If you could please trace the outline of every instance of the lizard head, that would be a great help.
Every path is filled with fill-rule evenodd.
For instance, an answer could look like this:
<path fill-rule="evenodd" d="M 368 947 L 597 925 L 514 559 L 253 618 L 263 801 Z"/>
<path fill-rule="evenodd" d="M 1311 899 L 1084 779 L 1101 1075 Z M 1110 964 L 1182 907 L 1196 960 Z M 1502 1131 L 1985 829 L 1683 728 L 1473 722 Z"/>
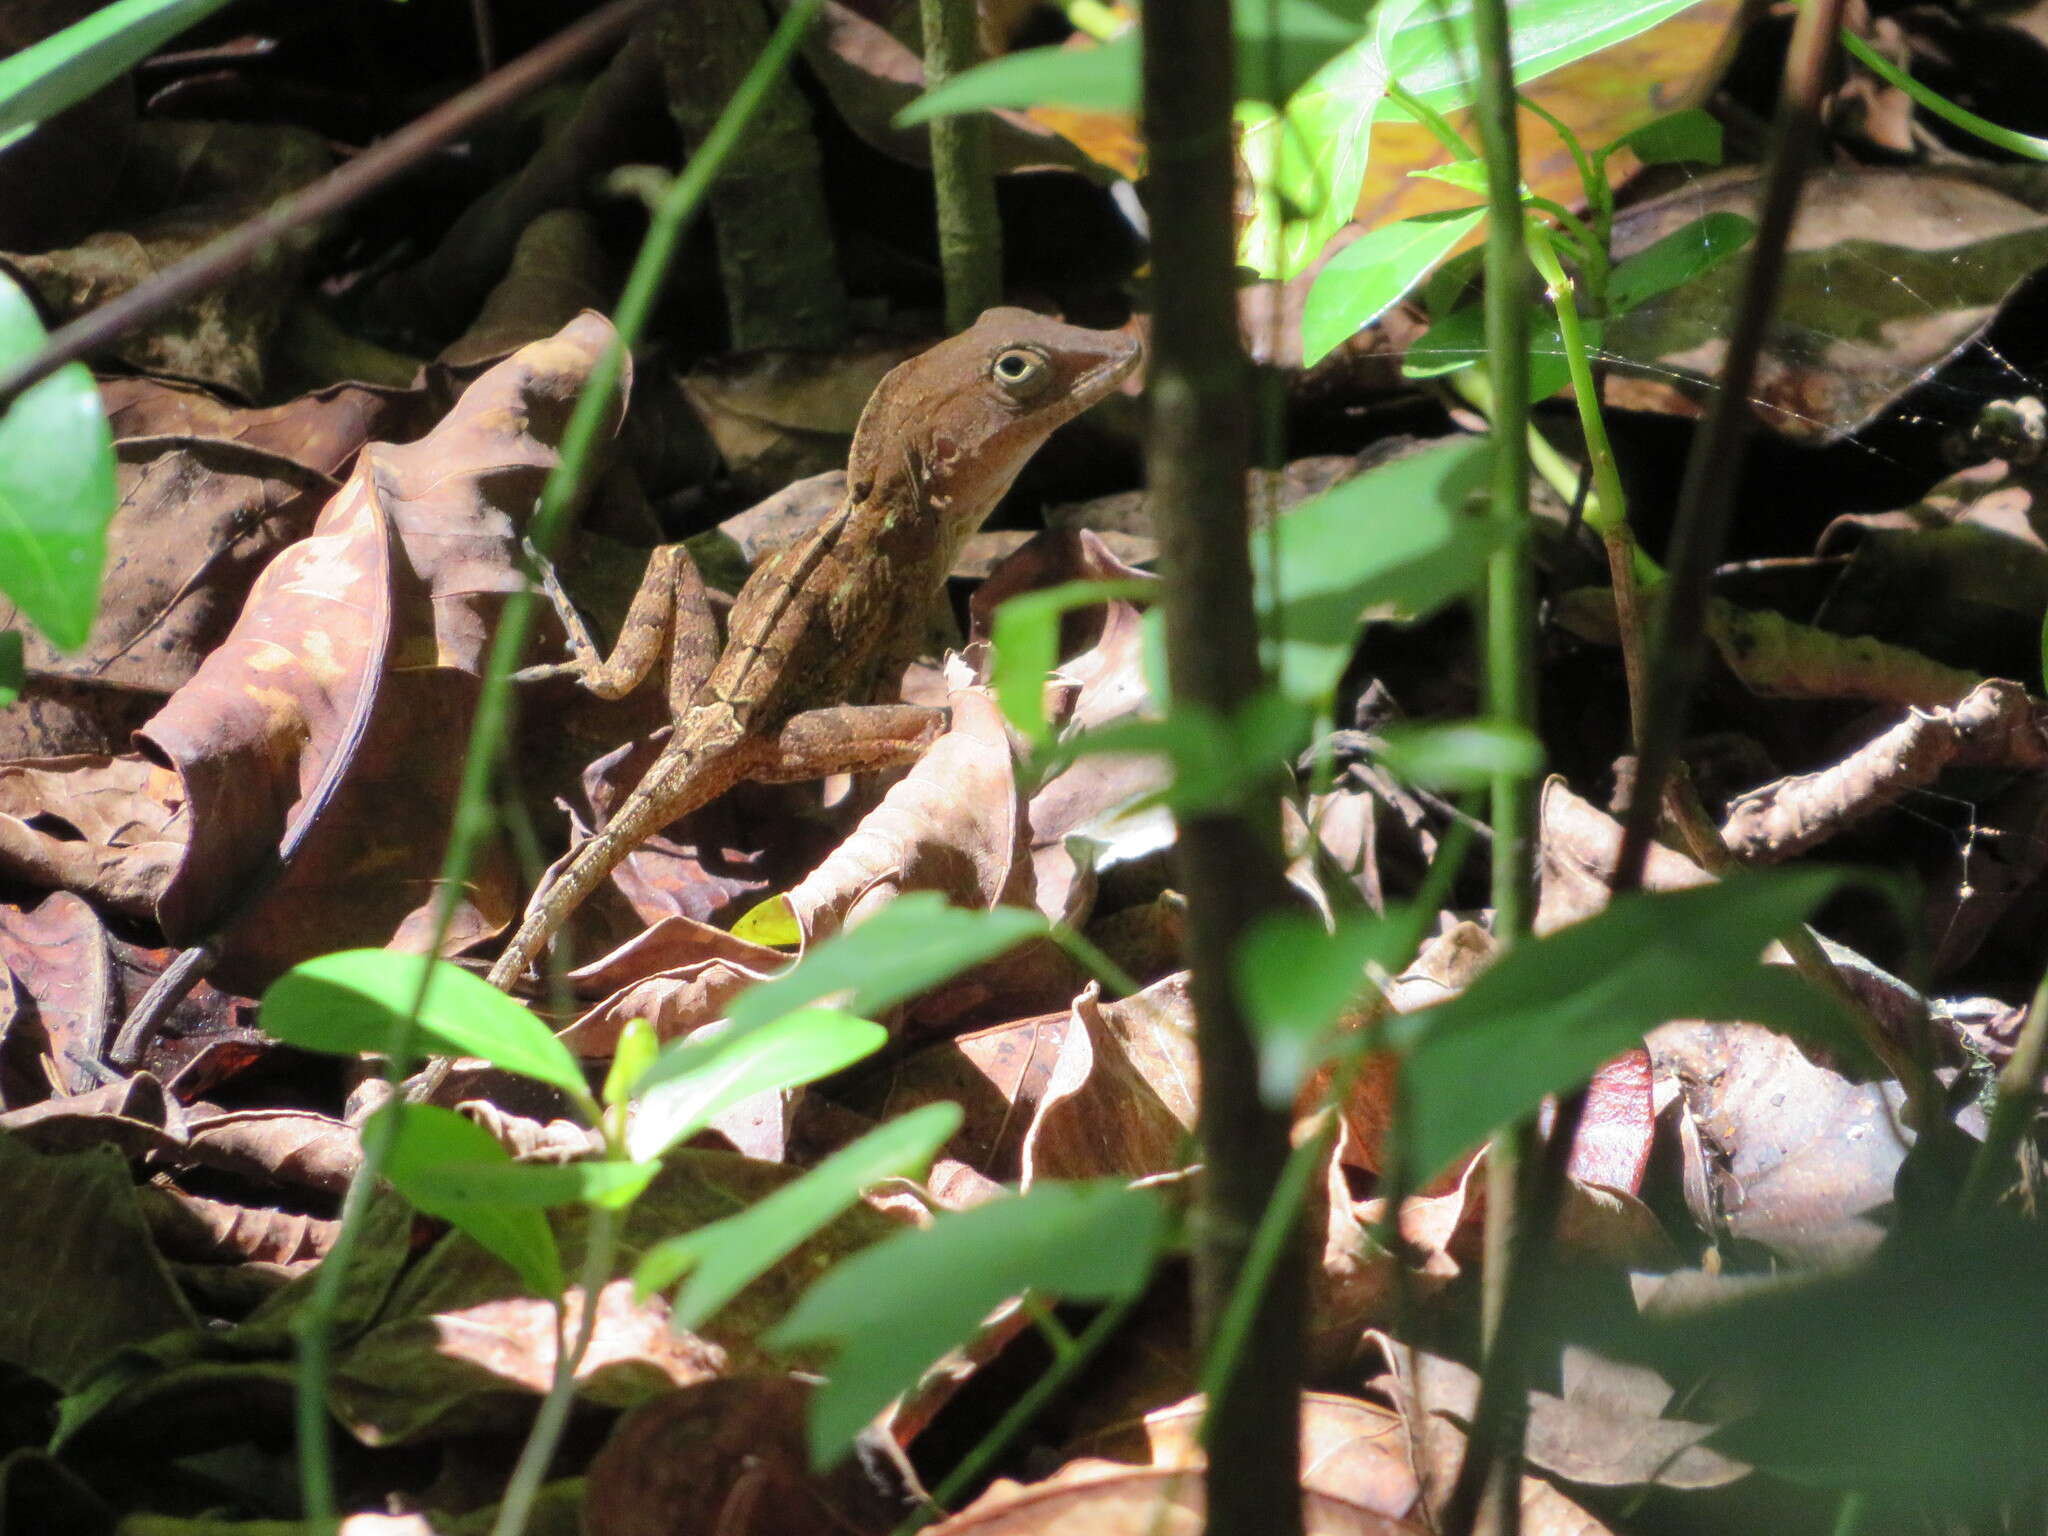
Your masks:
<path fill-rule="evenodd" d="M 902 363 L 882 380 L 861 416 L 849 461 L 849 492 L 858 503 L 888 497 L 888 504 L 927 509 L 959 537 L 979 526 L 1031 455 L 1055 429 L 1106 396 L 1136 365 L 1142 348 L 1129 334 L 1068 325 L 1016 307 L 986 310 L 971 328 Z"/>

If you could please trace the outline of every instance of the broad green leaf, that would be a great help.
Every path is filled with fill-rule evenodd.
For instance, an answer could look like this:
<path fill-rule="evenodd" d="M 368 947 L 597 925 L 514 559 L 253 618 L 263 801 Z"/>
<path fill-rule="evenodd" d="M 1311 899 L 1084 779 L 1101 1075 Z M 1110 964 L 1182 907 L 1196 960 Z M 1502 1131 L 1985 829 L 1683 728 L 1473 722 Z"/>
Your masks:
<path fill-rule="evenodd" d="M 25 679 L 25 666 L 23 640 L 20 630 L 0 630 L 0 707 L 11 705 L 17 700 Z"/>
<path fill-rule="evenodd" d="M 55 646 L 74 651 L 88 640 L 105 556 L 105 528 L 114 511 L 117 493 L 111 435 L 94 380 L 84 364 L 70 364 L 25 392 L 0 414 L 0 588 Z M 28 298 L 12 280 L 0 274 L 0 365 L 16 363 L 39 352 L 48 338 Z"/>
<path fill-rule="evenodd" d="M 1403 376 L 1420 379 L 1448 374 L 1484 361 L 1486 354 L 1483 305 L 1475 301 L 1456 308 L 1441 320 L 1436 320 L 1403 358 Z M 1570 376 L 1556 312 L 1546 303 L 1533 305 L 1529 320 L 1529 389 L 1532 402 L 1549 398 L 1569 385 Z M 1582 320 L 1582 327 L 1589 349 L 1598 352 L 1604 328 L 1598 321 Z"/>
<path fill-rule="evenodd" d="M 1712 1380 L 1725 1411 L 1710 1444 L 1806 1485 L 1863 1491 L 1880 1507 L 1940 1509 L 1961 1528 L 1996 1528 L 1995 1506 L 2005 1499 L 2037 1499 L 2048 1451 L 2037 1429 L 2048 1396 L 2048 1331 L 2034 1325 L 2048 1313 L 2048 1226 L 2004 1208 L 1974 1219 L 1904 1226 L 1867 1262 L 1834 1274 L 1743 1279 L 1716 1305 L 1696 1289 L 1685 1306 L 1639 1316 L 1606 1306 L 1577 1310 L 1578 1332 L 1604 1354 L 1652 1365 L 1672 1381 Z"/>
<path fill-rule="evenodd" d="M 994 657 L 991 675 L 1004 716 L 1036 748 L 1052 740 L 1043 705 L 1045 682 L 1057 659 L 1060 622 L 1072 610 L 1120 598 L 1136 601 L 1157 597 L 1157 582 L 1123 581 L 1073 581 L 1009 598 L 997 608 L 990 636 Z"/>
<path fill-rule="evenodd" d="M 741 1213 L 662 1242 L 644 1254 L 633 1275 L 640 1298 L 691 1275 L 677 1299 L 671 1321 L 675 1328 L 696 1331 L 754 1279 L 764 1274 L 855 1203 L 863 1191 L 884 1178 L 922 1176 L 937 1151 L 960 1125 L 963 1113 L 956 1104 L 944 1102 L 925 1105 L 877 1128 Z"/>
<path fill-rule="evenodd" d="M 1688 890 L 1622 896 L 1593 917 L 1541 939 L 1523 941 L 1456 998 L 1434 1008 L 1388 1020 L 1385 1039 L 1404 1054 L 1405 1132 L 1413 1182 L 1419 1186 L 1503 1126 L 1535 1110 L 1545 1096 L 1580 1084 L 1602 1063 L 1669 1019 L 1741 1020 L 1766 1025 L 1823 1044 L 1853 1066 L 1873 1065 L 1851 1021 L 1789 968 L 1761 964 L 1761 951 L 1854 877 L 1845 871 L 1818 869 L 1738 874 L 1717 885 Z"/>
<path fill-rule="evenodd" d="M 1419 0 L 1379 0 L 1368 29 L 1360 28 L 1351 44 L 1326 62 L 1281 105 L 1251 98 L 1241 90 L 1237 115 L 1241 126 L 1239 154 L 1253 188 L 1251 217 L 1243 223 L 1239 239 L 1239 263 L 1270 279 L 1290 279 L 1306 269 L 1356 213 L 1370 160 L 1373 120 L 1383 105 L 1388 73 L 1384 64 L 1385 41 L 1417 8 Z"/>
<path fill-rule="evenodd" d="M 430 1189 L 415 1193 L 415 1181 L 435 1168 L 453 1164 L 511 1167 L 511 1157 L 489 1132 L 455 1112 L 427 1105 L 392 1105 L 379 1113 L 401 1115 L 398 1133 L 384 1174 L 417 1210 L 447 1221 L 513 1268 L 535 1296 L 561 1297 L 565 1287 L 559 1251 L 545 1216 L 537 1208 L 445 1202 Z"/>
<path fill-rule="evenodd" d="M 939 1217 L 932 1228 L 901 1233 L 851 1257 L 818 1282 L 765 1341 L 779 1350 L 816 1344 L 840 1346 L 826 1382 L 813 1400 L 808 1433 L 813 1463 L 822 1466 L 839 1456 L 866 1423 L 945 1352 L 966 1342 L 996 1305 L 1027 1291 L 1070 1300 L 1107 1301 L 1131 1297 L 1146 1283 L 1165 1230 L 1165 1211 L 1153 1195 L 1107 1181 L 1075 1184 L 1041 1183 L 1026 1195 Z"/>
<path fill-rule="evenodd" d="M 1414 924 L 1393 914 L 1346 917 L 1331 932 L 1312 914 L 1288 911 L 1266 914 L 1246 935 L 1235 958 L 1233 984 L 1258 1041 L 1261 1098 L 1276 1109 L 1292 1104 L 1303 1082 L 1323 1058 L 1319 1049 L 1333 1025 L 1371 989 L 1370 968 L 1399 965 L 1415 934 Z"/>
<path fill-rule="evenodd" d="M 1406 220 L 1364 234 L 1333 256 L 1314 280 L 1305 301 L 1301 326 L 1304 363 L 1313 364 L 1373 321 L 1403 297 L 1485 217 L 1483 208 Z"/>
<path fill-rule="evenodd" d="M 1722 161 L 1723 133 L 1720 121 L 1702 109 L 1689 108 L 1656 119 L 1625 134 L 1616 141 L 1616 147 L 1627 146 L 1643 164 L 1691 163 L 1718 166 Z"/>
<path fill-rule="evenodd" d="M 227 0 L 117 0 L 68 27 L 0 61 L 0 151 L 44 121 L 95 92 L 152 53 L 165 41 L 223 6 Z"/>
<path fill-rule="evenodd" d="M 1694 5 L 1697 0 L 1510 0 L 1509 15 L 1516 82 L 1522 85 L 1646 30 Z M 1478 57 L 1472 34 L 1473 0 L 1446 0 L 1415 7 L 1386 41 L 1387 66 L 1395 78 L 1428 105 L 1444 113 L 1471 104 L 1476 96 Z M 1405 112 L 1389 101 L 1380 111 L 1384 120 L 1408 120 Z"/>
<path fill-rule="evenodd" d="M 387 950 L 361 949 L 333 953 L 299 964 L 270 986 L 262 998 L 260 1025 L 274 1037 L 306 1049 L 344 1055 L 385 1050 L 418 991 L 425 957 Z M 447 962 L 433 961 L 431 979 L 418 1019 L 418 1037 L 424 1048 L 443 1054 L 473 1056 L 561 1089 L 579 1104 L 588 1105 L 591 1097 L 583 1071 L 570 1051 L 531 1013 L 480 978 Z"/>
<path fill-rule="evenodd" d="M 1275 536 L 1252 541 L 1259 612 L 1277 663 L 1274 669 L 1285 698 L 1316 706 L 1328 698 L 1351 654 L 1359 627 L 1370 610 L 1380 618 L 1417 619 L 1477 586 L 1495 535 L 1467 505 L 1484 487 L 1490 449 L 1483 439 L 1460 439 L 1398 459 L 1345 481 L 1287 513 L 1276 523 Z M 1277 565 L 1269 549 L 1278 544 Z"/>
<path fill-rule="evenodd" d="M 1609 279 L 1609 306 L 1612 313 L 1623 314 L 1654 297 L 1695 279 L 1745 248 L 1756 231 L 1750 220 L 1733 212 L 1715 210 L 1616 264 Z"/>
<path fill-rule="evenodd" d="M 829 1008 L 805 1007 L 757 1026 L 711 1026 L 665 1048 L 640 1078 L 626 1140 L 630 1155 L 647 1162 L 704 1128 L 719 1113 L 753 1095 L 790 1088 L 830 1075 L 873 1053 L 887 1042 L 887 1032 L 874 1022 Z"/>
<path fill-rule="evenodd" d="M 900 897 L 870 919 L 817 945 L 785 974 L 747 989 L 735 1000 L 729 1017 L 737 1029 L 748 1029 L 834 994 L 851 991 L 848 1011 L 870 1016 L 983 960 L 989 959 L 1046 930 L 1045 920 L 1036 912 L 1003 907 L 981 912 L 952 907 L 934 892 L 914 892 Z"/>
<path fill-rule="evenodd" d="M 897 126 L 907 126 L 944 116 L 983 109 L 1059 106 L 1136 114 L 1141 106 L 1141 42 L 1137 29 L 1087 50 L 1047 47 L 1020 51 L 965 71 L 907 105 L 896 117 Z M 1348 0 L 1234 0 L 1237 96 L 1245 100 L 1284 100 L 1329 59 L 1358 40 L 1366 5 Z"/>
<path fill-rule="evenodd" d="M 543 1209 L 579 1204 L 595 1204 L 618 1210 L 633 1203 L 659 1171 L 659 1163 L 616 1160 L 591 1160 L 558 1164 L 463 1160 L 427 1164 L 410 1170 L 402 1187 L 408 1198 L 425 1210 L 429 1201 L 437 1213 L 494 1209 Z"/>
<path fill-rule="evenodd" d="M 1532 776 L 1542 771 L 1543 753 L 1541 742 L 1522 727 L 1481 719 L 1392 726 L 1381 732 L 1376 754 L 1386 766 L 1409 782 L 1433 789 L 1457 790 L 1485 788 L 1499 775 Z"/>

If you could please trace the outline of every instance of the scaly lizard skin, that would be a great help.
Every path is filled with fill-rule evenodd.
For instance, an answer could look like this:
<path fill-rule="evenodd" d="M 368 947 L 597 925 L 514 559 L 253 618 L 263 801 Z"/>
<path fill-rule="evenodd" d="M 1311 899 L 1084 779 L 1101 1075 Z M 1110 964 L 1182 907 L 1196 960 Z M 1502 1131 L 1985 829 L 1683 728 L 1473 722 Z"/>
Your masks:
<path fill-rule="evenodd" d="M 704 627 L 681 615 L 671 666 L 672 733 L 658 758 L 601 832 L 582 844 L 556 881 L 537 892 L 516 934 L 488 975 L 492 984 L 506 989 L 522 976 L 577 907 L 642 840 L 746 778 L 796 780 L 902 761 L 902 710 L 829 708 L 884 697 L 920 648 L 933 604 L 964 540 L 980 526 L 1032 454 L 1054 430 L 1098 401 L 1134 368 L 1141 349 L 1128 335 L 1069 326 L 1019 308 L 986 311 L 972 327 L 897 367 L 880 383 L 855 428 L 844 501 L 812 534 L 756 571 L 734 602 L 726 647 L 700 683 L 687 664 L 693 648 L 704 651 Z M 693 581 L 695 570 L 675 546 L 654 562 L 627 629 L 645 631 L 670 600 L 655 589 Z M 627 684 L 616 659 L 582 669 L 587 683 L 608 694 Z"/>

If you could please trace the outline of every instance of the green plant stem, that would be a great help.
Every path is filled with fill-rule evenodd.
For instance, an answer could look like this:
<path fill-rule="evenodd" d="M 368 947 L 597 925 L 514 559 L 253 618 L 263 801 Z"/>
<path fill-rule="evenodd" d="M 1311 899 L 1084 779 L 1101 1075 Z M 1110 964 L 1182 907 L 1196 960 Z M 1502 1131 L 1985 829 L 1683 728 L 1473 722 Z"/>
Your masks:
<path fill-rule="evenodd" d="M 611 406 L 628 351 L 641 334 L 680 240 L 707 191 L 823 2 L 796 0 L 705 143 L 672 184 L 655 213 L 615 312 L 616 342 L 595 365 L 564 432 L 559 462 L 544 487 L 532 526 L 533 542 L 545 557 L 559 542 Z M 331 1332 L 371 1191 L 387 1165 L 398 1128 L 397 1115 L 378 1115 L 368 1122 L 359 1167 L 348 1189 L 333 1243 L 317 1273 L 312 1294 L 292 1325 L 300 1352 L 295 1384 L 300 1478 L 308 1520 L 332 1522 L 335 1515 L 335 1494 L 328 1449 L 325 1401 L 331 1368 Z M 490 769 L 508 732 L 514 694 L 511 676 L 529 636 L 538 601 L 530 582 L 507 599 L 487 661 L 437 891 L 431 952 L 438 953 L 482 841 L 492 827 Z M 421 992 L 407 1016 L 396 1024 L 386 1051 L 386 1081 L 396 1095 L 412 1060 Z"/>
<path fill-rule="evenodd" d="M 1985 1138 L 1976 1151 L 1958 1201 L 1959 1211 L 1969 1211 L 1992 1202 L 2011 1175 L 2014 1155 L 2031 1126 L 2040 1103 L 2039 1085 L 2044 1061 L 2048 1056 L 2048 973 L 2044 975 L 2031 1000 L 2011 1056 L 1998 1075 Z"/>
<path fill-rule="evenodd" d="M 558 1320 L 556 1362 L 552 1380 L 506 1486 L 490 1536 L 521 1536 L 564 1431 L 575 1399 L 576 1375 L 593 1338 L 603 1290 L 609 1279 L 617 1249 L 620 1216 L 601 1205 L 587 1208 L 584 1263 L 579 1278 L 581 1305 L 574 1344 L 566 1348 Z"/>
<path fill-rule="evenodd" d="M 983 310 L 1000 303 L 1002 287 L 1001 229 L 996 205 L 990 118 L 985 112 L 971 112 L 940 117 L 928 125 L 937 207 L 938 234 L 948 330 L 968 329 Z M 932 90 L 979 62 L 975 0 L 920 0 L 926 85 Z"/>
<path fill-rule="evenodd" d="M 908 1536 L 942 1516 L 944 1509 L 977 1481 L 1000 1454 L 1052 1399 L 1099 1351 L 1142 1298 L 1143 1292 L 1108 1304 L 1064 1350 L 1056 1350 L 1055 1362 L 1023 1393 L 997 1423 L 962 1459 L 932 1493 L 933 1508 L 919 1511 L 898 1524 L 891 1536 Z"/>
<path fill-rule="evenodd" d="M 1479 66 L 1476 112 L 1487 172 L 1488 236 L 1485 254 L 1485 333 L 1494 399 L 1492 476 L 1488 510 L 1498 541 L 1488 563 L 1485 648 L 1487 713 L 1497 724 L 1535 736 L 1534 583 L 1530 566 L 1528 501 L 1529 333 L 1519 140 L 1507 0 L 1477 0 L 1471 15 Z M 1511 1269 L 1527 1234 L 1520 1227 L 1520 1165 L 1509 1149 L 1527 1137 L 1502 1136 L 1488 1155 L 1481 1308 L 1485 1379 L 1520 1401 L 1520 1357 L 1503 1326 Z M 1532 921 L 1536 799 L 1534 776 L 1499 775 L 1492 786 L 1494 936 L 1505 950 L 1525 936 Z M 1484 1472 L 1495 1533 L 1510 1536 L 1517 1530 L 1520 1436 L 1518 1430 L 1488 1439 L 1476 1424 L 1465 1457 Z"/>
<path fill-rule="evenodd" d="M 1840 29 L 1841 42 L 1848 52 L 1878 76 L 1905 93 L 1918 104 L 1935 115 L 1997 147 L 2029 159 L 2048 162 L 2048 140 L 1999 126 L 1953 103 L 1890 62 L 1847 28 Z"/>

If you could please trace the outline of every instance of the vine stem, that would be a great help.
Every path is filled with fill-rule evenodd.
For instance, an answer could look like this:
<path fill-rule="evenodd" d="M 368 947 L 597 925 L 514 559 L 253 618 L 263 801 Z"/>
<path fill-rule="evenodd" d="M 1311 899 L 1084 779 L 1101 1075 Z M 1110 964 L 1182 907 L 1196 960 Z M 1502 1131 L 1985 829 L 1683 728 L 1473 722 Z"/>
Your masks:
<path fill-rule="evenodd" d="M 565 428 L 558 462 L 543 489 L 532 525 L 532 542 L 544 557 L 552 552 L 565 529 L 624 371 L 625 357 L 642 332 L 682 235 L 823 2 L 796 0 L 712 130 L 658 205 L 614 313 L 616 339 L 595 365 Z M 333 1244 L 317 1272 L 312 1294 L 292 1324 L 299 1351 L 294 1398 L 302 1497 L 308 1521 L 333 1523 L 335 1504 L 325 1404 L 331 1368 L 331 1333 L 368 1202 L 394 1147 L 400 1117 L 379 1113 L 365 1127 L 361 1160 L 347 1192 Z M 438 953 L 482 841 L 493 825 L 490 780 L 512 713 L 512 673 L 529 637 L 537 602 L 531 582 L 509 596 L 493 636 L 436 893 L 431 953 Z M 386 1081 L 395 1100 L 410 1068 L 421 1006 L 434 969 L 428 965 L 407 1014 L 396 1022 L 385 1051 Z"/>

